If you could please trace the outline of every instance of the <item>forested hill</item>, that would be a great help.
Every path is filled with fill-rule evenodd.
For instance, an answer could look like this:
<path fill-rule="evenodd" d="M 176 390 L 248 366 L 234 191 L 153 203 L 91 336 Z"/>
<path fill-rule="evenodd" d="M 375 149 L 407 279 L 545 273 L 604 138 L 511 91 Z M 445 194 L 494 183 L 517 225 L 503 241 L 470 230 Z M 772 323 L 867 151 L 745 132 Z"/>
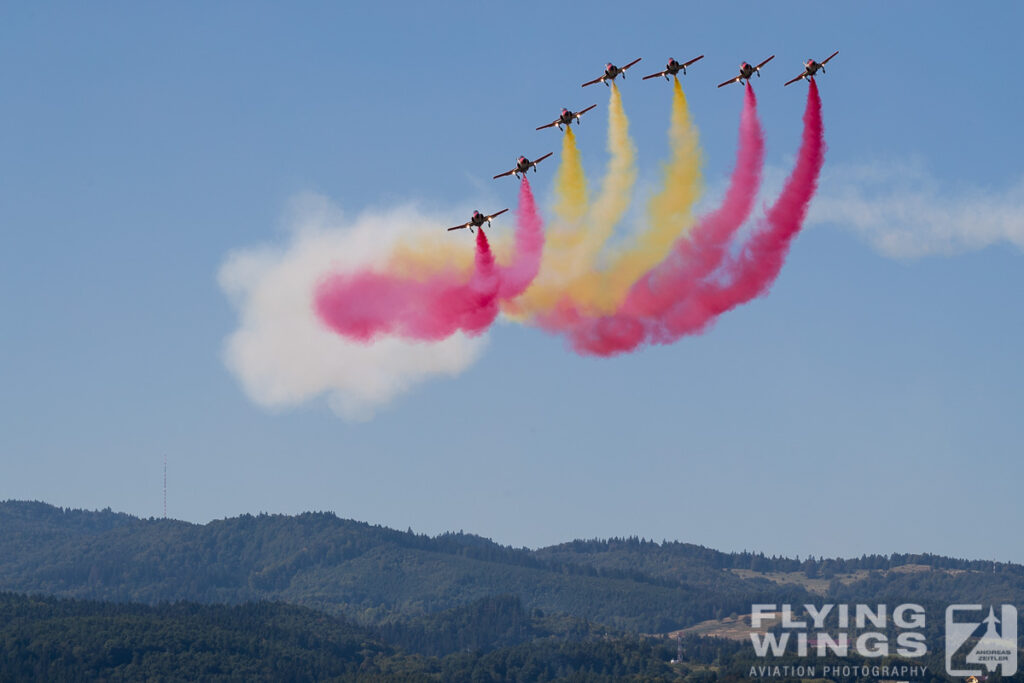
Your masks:
<path fill-rule="evenodd" d="M 875 556 L 849 560 L 798 560 L 745 553 L 724 553 L 684 543 L 656 543 L 635 538 L 573 542 L 534 551 L 503 546 L 477 536 L 453 532 L 432 537 L 337 518 L 333 513 L 244 516 L 197 525 L 173 520 L 142 519 L 105 510 L 96 512 L 64 509 L 37 502 L 0 502 L 0 590 L 35 592 L 83 598 L 151 603 L 183 600 L 217 604 L 269 599 L 308 606 L 369 624 L 383 624 L 395 618 L 431 614 L 497 595 L 515 595 L 528 610 L 567 615 L 615 628 L 645 632 L 664 632 L 709 619 L 748 612 L 753 602 L 808 602 L 829 598 L 878 600 L 1024 602 L 1024 566 L 926 556 Z"/>
<path fill-rule="evenodd" d="M 435 681 L 462 682 L 524 680 L 621 681 L 680 681 L 687 672 L 740 651 L 738 645 L 689 639 L 692 663 L 668 665 L 675 648 L 659 639 L 632 637 L 551 637 L 542 620 L 526 618 L 514 597 L 485 601 L 459 613 L 452 613 L 423 624 L 409 624 L 387 635 L 397 640 L 383 642 L 383 634 L 313 610 L 276 603 L 249 603 L 242 605 L 203 605 L 185 602 L 152 606 L 0 593 L 0 681 L 158 680 L 163 681 Z M 448 638 L 451 632 L 469 638 L 459 643 Z M 742 680 L 736 674 L 719 680 Z M 737 662 L 737 673 L 745 668 Z"/>

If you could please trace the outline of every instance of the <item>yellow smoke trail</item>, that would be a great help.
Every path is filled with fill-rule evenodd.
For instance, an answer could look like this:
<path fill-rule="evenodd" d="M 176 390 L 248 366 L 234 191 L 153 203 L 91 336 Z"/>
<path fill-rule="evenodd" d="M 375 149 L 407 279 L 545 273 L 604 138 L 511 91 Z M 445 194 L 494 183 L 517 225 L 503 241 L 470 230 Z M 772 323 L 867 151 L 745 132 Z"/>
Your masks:
<path fill-rule="evenodd" d="M 465 239 L 464 230 L 457 233 L 441 232 L 435 234 L 421 235 L 396 244 L 387 262 L 385 270 L 395 273 L 400 273 L 405 277 L 413 279 L 425 279 L 436 274 L 439 270 L 451 268 L 467 273 L 471 272 L 473 267 L 472 240 Z"/>
<path fill-rule="evenodd" d="M 671 155 L 663 169 L 664 187 L 651 199 L 648 209 L 649 226 L 601 259 L 601 251 L 628 209 L 636 178 L 635 149 L 628 135 L 628 123 L 617 87 L 612 86 L 608 133 L 610 158 L 600 192 L 595 202 L 588 208 L 587 185 L 573 129 L 568 126 L 563 138 L 562 159 L 555 177 L 555 220 L 549 225 L 539 275 L 524 295 L 504 306 L 506 314 L 517 320 L 552 310 L 561 301 L 567 297 L 582 314 L 597 315 L 616 311 L 635 281 L 664 258 L 693 222 L 692 210 L 701 190 L 701 160 L 697 132 L 691 120 L 685 95 L 677 78 L 674 82 L 669 136 Z M 442 260 L 450 266 L 454 260 L 460 268 L 471 270 L 471 249 L 458 249 L 454 259 L 452 242 L 440 234 L 413 245 L 400 246 L 392 256 L 391 265 L 412 274 L 430 274 Z"/>
<path fill-rule="evenodd" d="M 653 228 L 641 236 L 641 246 L 646 251 L 666 253 L 679 236 L 692 227 L 693 219 L 692 210 L 702 190 L 701 159 L 697 132 L 690 117 L 686 97 L 677 77 L 674 81 L 674 92 L 669 137 L 671 152 L 671 159 L 664 169 L 664 189 L 652 198 L 648 209 Z"/>
<path fill-rule="evenodd" d="M 610 157 L 599 195 L 587 213 L 583 238 L 575 251 L 573 272 L 581 276 L 592 273 L 598 254 L 628 209 L 636 179 L 636 150 L 628 134 L 628 122 L 617 86 L 612 83 L 609 108 L 608 147 Z M 583 303 L 592 290 L 581 290 L 571 287 L 568 293 L 572 298 Z"/>
<path fill-rule="evenodd" d="M 527 293 L 526 302 L 532 301 L 532 297 L 543 297 L 551 288 L 563 286 L 575 276 L 565 265 L 572 255 L 578 251 L 587 237 L 587 228 L 584 220 L 587 209 L 587 196 L 586 179 L 572 126 L 567 126 L 563 139 L 562 160 L 555 177 L 555 220 L 547 231 L 545 247 L 540 272 L 544 282 L 536 283 Z"/>
<path fill-rule="evenodd" d="M 628 133 L 628 122 L 617 86 L 612 83 L 609 108 L 608 145 L 610 157 L 600 191 L 593 205 L 587 208 L 586 184 L 573 131 L 568 128 L 563 141 L 563 159 L 556 177 L 556 222 L 548 231 L 540 273 L 531 286 L 510 308 L 512 313 L 535 314 L 551 310 L 563 297 L 569 297 L 583 307 L 599 296 L 600 282 L 596 288 L 592 281 L 600 252 L 628 208 L 636 176 L 636 152 Z"/>
<path fill-rule="evenodd" d="M 533 312 L 550 308 L 574 275 L 563 269 L 565 264 L 587 234 L 584 222 L 587 206 L 587 185 L 580 154 L 571 124 L 566 127 L 562 142 L 561 161 L 555 175 L 555 220 L 549 223 L 546 229 L 544 250 L 538 275 L 524 294 L 516 299 L 502 303 L 504 313 L 512 319 L 521 320 Z"/>
<path fill-rule="evenodd" d="M 586 181 L 578 148 L 572 126 L 567 126 L 563 139 L 562 152 L 562 162 L 556 173 L 555 180 L 556 203 L 555 208 L 556 218 L 561 225 L 577 228 L 587 209 L 587 196 Z M 571 245 L 571 240 L 564 239 L 567 235 L 565 230 L 551 236 L 556 247 L 563 248 Z"/>
<path fill-rule="evenodd" d="M 692 211 L 701 191 L 701 160 L 697 133 L 690 117 L 686 98 L 677 77 L 673 85 L 674 89 L 669 134 L 671 158 L 664 168 L 664 188 L 649 201 L 649 227 L 618 252 L 611 266 L 605 272 L 589 274 L 579 285 L 580 289 L 591 292 L 590 298 L 583 301 L 592 310 L 602 314 L 611 313 L 619 307 L 634 282 L 642 275 L 664 259 L 680 236 L 693 225 Z"/>

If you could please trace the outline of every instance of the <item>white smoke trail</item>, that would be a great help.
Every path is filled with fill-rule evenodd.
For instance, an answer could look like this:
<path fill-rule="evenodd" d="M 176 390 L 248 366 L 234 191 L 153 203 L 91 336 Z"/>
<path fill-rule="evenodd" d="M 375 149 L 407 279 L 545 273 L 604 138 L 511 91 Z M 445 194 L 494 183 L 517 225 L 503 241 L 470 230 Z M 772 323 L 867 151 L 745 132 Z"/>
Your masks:
<path fill-rule="evenodd" d="M 443 222 L 427 217 L 410 207 L 363 215 L 348 221 L 327 199 L 309 194 L 296 201 L 287 245 L 244 248 L 230 253 L 219 269 L 218 282 L 238 310 L 239 326 L 226 340 L 224 357 L 227 367 L 236 375 L 249 398 L 261 406 L 277 409 L 294 406 L 324 394 L 334 412 L 348 420 L 370 419 L 376 409 L 430 376 L 459 374 L 478 358 L 485 343 L 483 336 L 471 339 L 459 334 L 439 343 L 420 343 L 386 338 L 369 345 L 348 341 L 324 327 L 312 311 L 312 293 L 317 280 L 330 271 L 383 263 L 397 241 L 434 233 Z"/>

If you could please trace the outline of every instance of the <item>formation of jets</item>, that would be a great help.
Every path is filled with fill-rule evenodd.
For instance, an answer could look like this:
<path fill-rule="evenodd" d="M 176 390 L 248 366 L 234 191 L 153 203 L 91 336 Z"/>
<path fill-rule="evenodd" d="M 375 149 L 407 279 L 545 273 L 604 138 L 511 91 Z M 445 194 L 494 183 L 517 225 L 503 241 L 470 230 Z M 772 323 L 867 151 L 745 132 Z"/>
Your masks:
<path fill-rule="evenodd" d="M 536 131 L 556 127 L 560 130 L 575 123 L 579 124 L 582 116 L 598 106 L 595 104 L 578 111 L 563 108 L 558 117 L 550 123 L 537 127 Z M 685 75 L 687 68 L 702 59 L 704 54 L 682 63 L 673 58 L 669 59 L 664 70 L 643 77 L 642 81 L 662 77 L 668 80 L 671 75 L 677 78 L 680 72 Z M 642 60 L 638 58 L 620 68 L 609 61 L 600 77 L 582 84 L 582 88 L 602 82 L 607 86 L 620 75 L 625 79 L 627 70 Z M 738 75 L 718 85 L 718 88 L 734 83 L 748 83 L 755 74 L 760 77 L 760 70 L 776 56 L 772 55 L 755 66 L 744 61 L 740 65 Z M 532 161 L 524 156 L 518 156 L 514 169 L 492 176 L 496 179 L 512 175 L 518 178 L 532 168 L 536 173 L 538 164 L 552 155 L 550 152 Z M 824 65 L 839 54 L 837 50 L 819 63 L 811 58 L 804 62 L 804 72 L 783 85 L 787 86 L 800 80 L 812 80 L 819 71 L 825 73 Z M 468 222 L 447 229 L 450 231 L 468 228 L 472 232 L 486 223 L 490 227 L 492 219 L 508 211 L 507 208 L 489 215 L 474 211 Z"/>

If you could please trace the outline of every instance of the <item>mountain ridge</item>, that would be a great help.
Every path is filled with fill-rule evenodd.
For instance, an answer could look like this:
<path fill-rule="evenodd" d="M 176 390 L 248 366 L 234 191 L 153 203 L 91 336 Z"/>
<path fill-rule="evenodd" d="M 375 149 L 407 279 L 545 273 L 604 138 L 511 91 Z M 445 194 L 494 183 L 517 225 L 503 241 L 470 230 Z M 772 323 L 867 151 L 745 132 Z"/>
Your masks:
<path fill-rule="evenodd" d="M 177 600 L 233 604 L 257 600 L 275 600 L 310 607 L 368 624 L 381 624 L 398 617 L 429 615 L 491 596 L 509 594 L 519 597 L 526 609 L 568 615 L 630 632 L 662 633 L 749 610 L 750 604 L 887 597 L 934 602 L 955 597 L 1020 603 L 1024 595 L 1024 566 L 926 555 L 902 554 L 803 560 L 750 553 L 726 553 L 694 544 L 650 541 L 636 537 L 571 541 L 535 550 L 505 546 L 478 535 L 448 532 L 434 537 L 341 518 L 327 511 L 292 515 L 242 515 L 201 524 L 128 515 L 109 510 L 91 511 L 61 508 L 37 501 L 4 501 L 0 503 L 0 590 L 152 604 Z M 889 571 L 912 564 L 941 571 Z"/>

